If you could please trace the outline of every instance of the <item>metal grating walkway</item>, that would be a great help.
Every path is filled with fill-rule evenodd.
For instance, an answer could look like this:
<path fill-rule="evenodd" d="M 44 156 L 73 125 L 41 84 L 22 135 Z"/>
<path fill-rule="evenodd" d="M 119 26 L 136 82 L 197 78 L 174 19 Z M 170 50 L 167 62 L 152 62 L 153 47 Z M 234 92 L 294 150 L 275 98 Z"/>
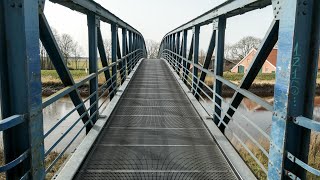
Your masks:
<path fill-rule="evenodd" d="M 237 179 L 232 169 L 213 139 L 204 126 L 201 119 L 176 80 L 165 62 L 161 60 L 143 60 L 112 115 L 108 125 L 102 132 L 83 165 L 77 174 L 76 179 L 156 179 Z"/>

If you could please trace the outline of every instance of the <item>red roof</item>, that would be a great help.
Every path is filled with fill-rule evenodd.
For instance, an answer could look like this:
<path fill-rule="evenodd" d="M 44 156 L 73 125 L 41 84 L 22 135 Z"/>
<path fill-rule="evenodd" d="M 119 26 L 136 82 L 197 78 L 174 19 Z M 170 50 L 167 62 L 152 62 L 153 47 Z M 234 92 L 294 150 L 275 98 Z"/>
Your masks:
<path fill-rule="evenodd" d="M 267 59 L 270 63 L 276 67 L 277 57 L 277 55 L 278 49 L 273 49 L 270 53 Z M 320 69 L 320 57 L 319 55 L 318 64 L 318 69 Z"/>

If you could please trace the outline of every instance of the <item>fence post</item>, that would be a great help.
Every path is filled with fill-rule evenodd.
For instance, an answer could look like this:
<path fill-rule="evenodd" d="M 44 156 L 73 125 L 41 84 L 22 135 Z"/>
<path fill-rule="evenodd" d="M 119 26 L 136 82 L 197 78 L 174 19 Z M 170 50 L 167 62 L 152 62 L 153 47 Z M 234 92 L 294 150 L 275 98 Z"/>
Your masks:
<path fill-rule="evenodd" d="M 4 146 L 5 163 L 9 163 L 27 151 L 29 156 L 19 164 L 6 172 L 7 179 L 19 179 L 23 176 L 30 170 L 30 174 L 27 177 L 34 179 L 45 179 L 44 158 L 43 129 L 42 100 L 40 55 L 39 44 L 39 9 L 38 0 L 26 0 L 18 1 L 2 0 L 0 3 L 0 65 L 1 91 L 1 113 L 3 119 L 15 115 L 24 115 L 26 121 L 19 125 L 9 129 L 3 132 Z"/>

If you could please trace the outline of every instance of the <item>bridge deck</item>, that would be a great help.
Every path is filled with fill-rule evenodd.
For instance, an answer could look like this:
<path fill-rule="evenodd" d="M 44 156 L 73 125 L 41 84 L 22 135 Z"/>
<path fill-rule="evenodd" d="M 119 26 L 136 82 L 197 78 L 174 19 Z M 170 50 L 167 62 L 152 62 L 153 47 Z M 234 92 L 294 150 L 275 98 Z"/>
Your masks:
<path fill-rule="evenodd" d="M 161 60 L 143 60 L 114 111 L 109 122 L 103 131 L 77 174 L 76 179 L 237 179 L 237 177 L 215 142 L 203 124 L 201 119 L 173 75 L 166 63 Z"/>

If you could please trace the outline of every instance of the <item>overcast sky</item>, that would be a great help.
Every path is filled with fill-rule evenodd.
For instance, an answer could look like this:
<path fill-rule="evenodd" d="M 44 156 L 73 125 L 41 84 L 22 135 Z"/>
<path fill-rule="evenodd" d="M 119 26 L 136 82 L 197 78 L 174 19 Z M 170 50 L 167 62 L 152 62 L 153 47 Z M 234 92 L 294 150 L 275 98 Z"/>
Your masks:
<path fill-rule="evenodd" d="M 186 22 L 224 2 L 226 0 L 141 0 L 96 0 L 96 2 L 100 4 L 114 14 L 134 27 L 143 34 L 144 38 L 160 42 L 163 36 L 168 32 Z M 86 16 L 59 5 L 47 1 L 45 9 L 45 13 L 50 25 L 56 29 L 60 34 L 67 33 L 71 35 L 75 40 L 79 42 L 84 50 L 84 55 L 87 55 L 87 31 Z M 263 9 L 250 12 L 246 14 L 228 19 L 226 33 L 226 43 L 229 44 L 237 42 L 240 39 L 245 36 L 255 36 L 261 38 L 263 38 L 272 20 L 272 11 L 271 6 Z M 212 30 L 212 26 L 210 25 L 201 28 L 200 39 L 200 48 L 206 50 L 208 45 L 208 38 L 210 37 Z M 103 22 L 102 27 L 104 38 L 110 38 L 110 26 Z"/>

